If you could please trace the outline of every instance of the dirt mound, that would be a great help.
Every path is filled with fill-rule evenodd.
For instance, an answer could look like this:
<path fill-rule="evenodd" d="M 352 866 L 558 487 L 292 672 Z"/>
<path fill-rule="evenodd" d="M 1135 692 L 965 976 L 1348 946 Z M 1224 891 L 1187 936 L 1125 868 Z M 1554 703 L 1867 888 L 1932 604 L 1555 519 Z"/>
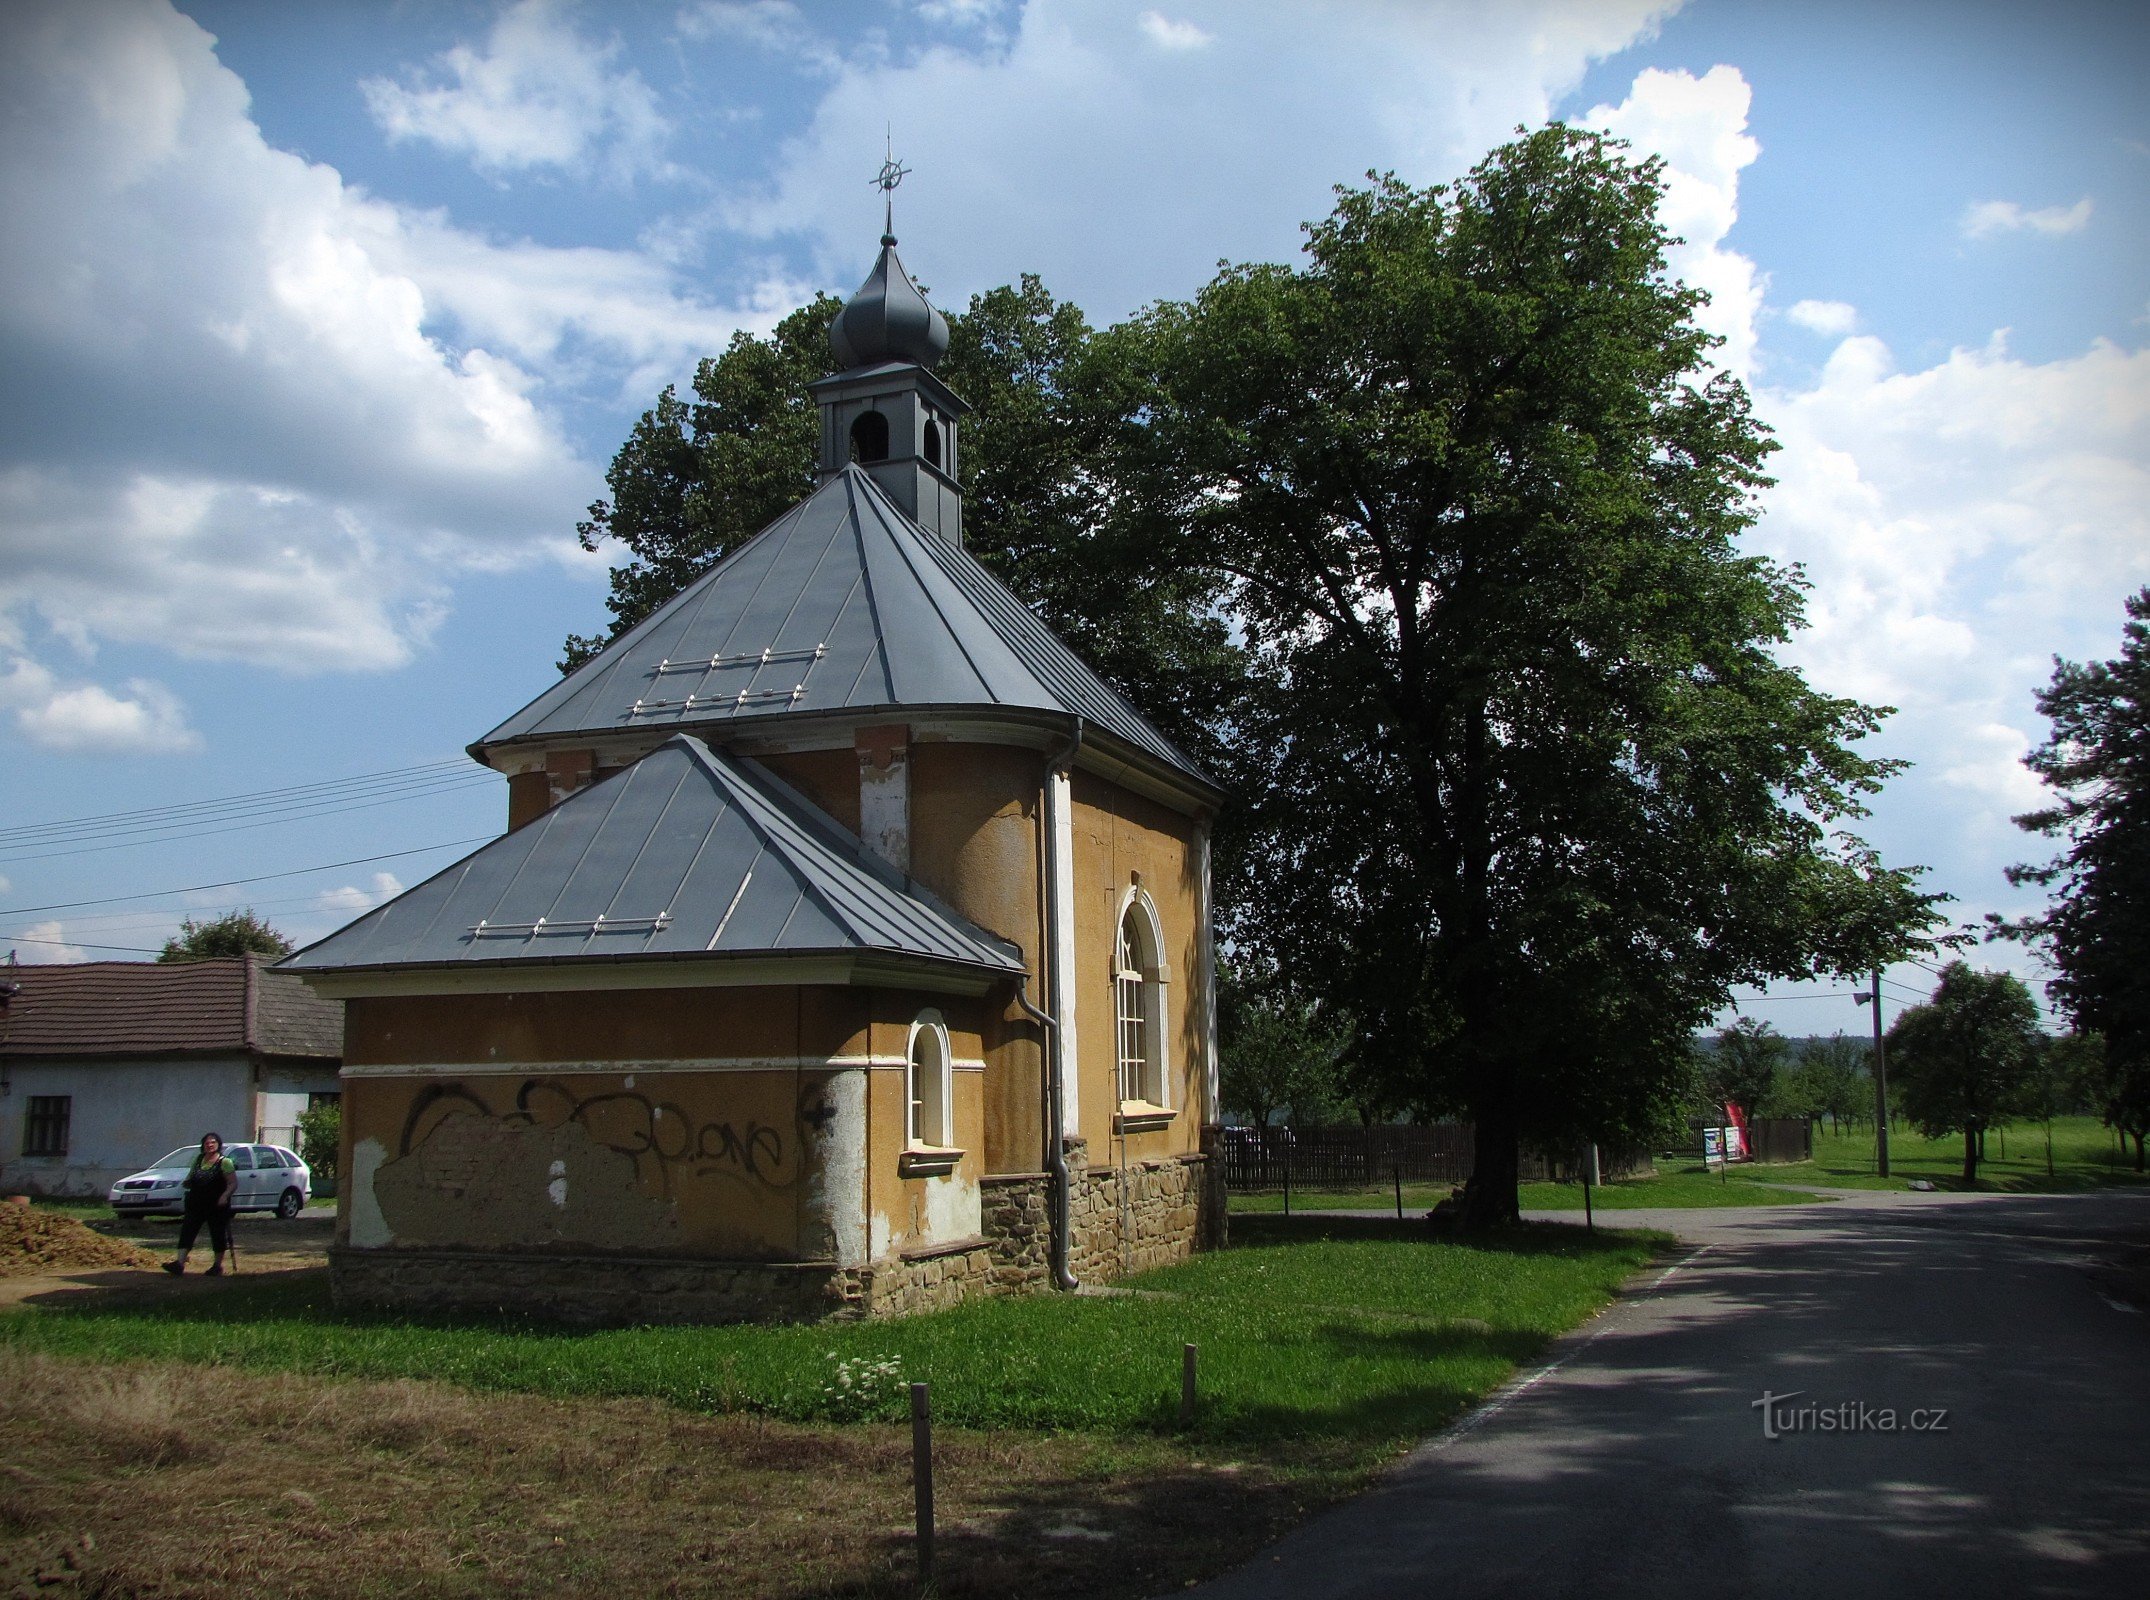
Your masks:
<path fill-rule="evenodd" d="M 105 1268 L 145 1268 L 157 1265 L 159 1257 L 131 1242 L 104 1237 L 72 1218 L 19 1203 L 0 1203 L 0 1277 L 30 1276 L 74 1270 Z"/>

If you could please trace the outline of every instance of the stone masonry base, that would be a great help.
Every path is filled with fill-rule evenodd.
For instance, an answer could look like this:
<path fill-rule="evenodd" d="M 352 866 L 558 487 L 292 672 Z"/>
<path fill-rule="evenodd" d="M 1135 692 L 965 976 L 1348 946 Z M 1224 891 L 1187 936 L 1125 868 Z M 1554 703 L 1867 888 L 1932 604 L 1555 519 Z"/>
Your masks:
<path fill-rule="evenodd" d="M 439 1249 L 336 1247 L 329 1256 L 336 1305 L 417 1315 L 517 1316 L 581 1326 L 845 1320 L 907 1315 L 952 1306 L 973 1298 L 1050 1289 L 1051 1178 L 1044 1173 L 984 1178 L 982 1237 L 853 1269 L 826 1263 L 773 1263 L 589 1254 L 525 1255 Z M 1068 1140 L 1073 1221 L 1071 1267 L 1082 1283 L 1104 1282 L 1224 1244 L 1223 1164 L 1198 1155 L 1092 1170 L 1082 1140 Z"/>

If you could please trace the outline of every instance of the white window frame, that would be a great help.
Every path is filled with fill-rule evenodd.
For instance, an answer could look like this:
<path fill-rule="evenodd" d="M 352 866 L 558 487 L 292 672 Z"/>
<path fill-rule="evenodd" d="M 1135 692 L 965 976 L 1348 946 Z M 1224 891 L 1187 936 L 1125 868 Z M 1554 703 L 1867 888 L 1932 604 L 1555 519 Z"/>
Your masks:
<path fill-rule="evenodd" d="M 1112 1003 L 1115 1026 L 1116 1094 L 1121 1106 L 1172 1108 L 1170 1043 L 1166 994 L 1170 974 L 1162 926 L 1154 901 L 1138 886 L 1131 886 L 1120 898 L 1113 926 Z M 1130 922 L 1135 934 L 1134 965 L 1122 965 Z M 1135 1054 L 1130 1055 L 1131 1022 L 1139 1025 Z"/>
<path fill-rule="evenodd" d="M 906 1145 L 908 1149 L 943 1150 L 954 1146 L 952 1091 L 953 1053 L 944 1019 L 940 1011 L 929 1008 L 920 1012 L 911 1026 L 905 1055 Z M 920 1057 L 922 1040 L 927 1053 L 938 1060 L 927 1062 L 923 1082 Z"/>

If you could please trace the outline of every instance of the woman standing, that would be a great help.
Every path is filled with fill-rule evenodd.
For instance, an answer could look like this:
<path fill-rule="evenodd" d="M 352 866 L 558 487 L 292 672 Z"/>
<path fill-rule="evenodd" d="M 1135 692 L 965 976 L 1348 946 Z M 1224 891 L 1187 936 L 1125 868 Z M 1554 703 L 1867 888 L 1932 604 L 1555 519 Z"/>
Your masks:
<path fill-rule="evenodd" d="M 178 1242 L 178 1258 L 163 1265 L 167 1274 L 184 1274 L 189 1253 L 205 1221 L 209 1227 L 214 1261 L 206 1276 L 223 1275 L 223 1261 L 229 1250 L 232 1201 L 237 1185 L 235 1164 L 224 1154 L 220 1136 L 213 1132 L 205 1134 L 184 1181 L 184 1214 Z"/>

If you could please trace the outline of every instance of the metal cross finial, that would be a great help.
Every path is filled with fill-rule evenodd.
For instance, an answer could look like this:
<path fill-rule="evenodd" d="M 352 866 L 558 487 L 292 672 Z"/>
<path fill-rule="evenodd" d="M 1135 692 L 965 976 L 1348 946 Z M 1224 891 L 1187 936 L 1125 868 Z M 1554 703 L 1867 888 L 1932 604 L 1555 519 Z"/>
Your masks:
<path fill-rule="evenodd" d="M 891 134 L 883 165 L 871 183 L 884 192 L 885 202 L 884 234 L 890 236 L 886 242 L 893 242 L 892 207 L 893 192 L 910 170 L 899 163 L 893 155 Z"/>

